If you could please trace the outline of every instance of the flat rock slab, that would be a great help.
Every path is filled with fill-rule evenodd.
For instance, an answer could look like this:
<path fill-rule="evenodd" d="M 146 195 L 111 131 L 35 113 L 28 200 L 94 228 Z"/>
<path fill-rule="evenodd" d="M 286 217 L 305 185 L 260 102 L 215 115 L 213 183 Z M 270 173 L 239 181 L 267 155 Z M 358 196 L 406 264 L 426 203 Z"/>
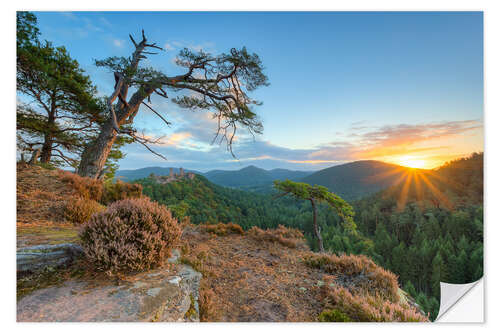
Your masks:
<path fill-rule="evenodd" d="M 122 281 L 120 285 L 110 283 L 99 283 L 75 280 L 69 281 L 60 286 L 52 287 L 35 291 L 17 302 L 17 322 L 105 322 L 109 321 L 122 322 L 151 321 L 199 321 L 198 298 L 199 283 L 202 275 L 187 265 L 175 265 L 175 268 L 166 268 L 149 271 L 135 275 L 131 281 Z"/>
<path fill-rule="evenodd" d="M 25 274 L 40 271 L 49 267 L 58 267 L 70 264 L 74 259 L 83 254 L 83 251 L 80 246 L 70 243 L 62 243 L 64 244 L 48 245 L 40 245 L 21 248 L 17 250 L 16 257 L 18 274 Z"/>

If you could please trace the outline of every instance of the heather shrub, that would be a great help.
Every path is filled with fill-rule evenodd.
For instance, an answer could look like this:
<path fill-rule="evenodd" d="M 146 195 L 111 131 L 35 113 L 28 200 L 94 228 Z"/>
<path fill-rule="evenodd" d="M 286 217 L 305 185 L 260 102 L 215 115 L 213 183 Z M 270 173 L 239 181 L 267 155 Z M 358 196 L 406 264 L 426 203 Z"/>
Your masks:
<path fill-rule="evenodd" d="M 133 184 L 124 182 L 120 180 L 115 181 L 117 182 L 107 181 L 103 183 L 103 192 L 101 202 L 106 205 L 113 202 L 130 198 L 140 198 L 142 195 L 142 185 L 138 184 Z"/>
<path fill-rule="evenodd" d="M 201 229 L 207 232 L 213 233 L 219 236 L 224 236 L 230 234 L 243 234 L 244 232 L 241 226 L 237 224 L 231 223 L 219 223 L 217 224 L 208 224 L 200 225 L 200 229 Z"/>
<path fill-rule="evenodd" d="M 250 236 L 257 240 L 262 240 L 272 242 L 276 242 L 289 248 L 306 247 L 303 235 L 301 231 L 297 229 L 287 228 L 280 224 L 276 229 L 271 229 L 263 230 L 255 226 L 251 228 L 248 232 Z"/>
<path fill-rule="evenodd" d="M 322 291 L 323 302 L 326 308 L 320 315 L 318 319 L 321 321 L 347 321 L 339 319 L 349 319 L 349 321 L 366 322 L 424 322 L 429 320 L 424 316 L 415 309 L 406 304 L 394 303 L 380 296 L 374 296 L 367 294 L 352 294 L 348 289 L 338 286 L 332 287 L 328 285 L 324 285 Z"/>
<path fill-rule="evenodd" d="M 129 198 L 140 198 L 142 195 L 142 185 L 128 183 L 118 180 L 116 182 L 99 180 L 87 177 L 82 177 L 74 173 L 68 171 L 58 170 L 59 177 L 65 182 L 70 184 L 71 187 L 76 191 L 78 195 L 87 199 L 94 200 L 102 204 L 107 205 L 113 202 Z"/>
<path fill-rule="evenodd" d="M 65 182 L 70 184 L 77 193 L 82 197 L 87 199 L 94 200 L 100 202 L 102 197 L 103 190 L 103 186 L 102 181 L 94 179 L 87 177 L 82 177 L 74 173 L 67 171 L 62 170 L 58 170 L 59 177 Z"/>
<path fill-rule="evenodd" d="M 305 263 L 311 267 L 321 269 L 330 274 L 341 274 L 350 276 L 356 280 L 355 284 L 370 293 L 376 293 L 387 298 L 395 302 L 399 301 L 398 282 L 396 275 L 391 272 L 384 269 L 377 265 L 370 259 L 363 255 L 344 255 L 338 256 L 334 254 L 314 254 L 304 259 Z"/>
<path fill-rule="evenodd" d="M 93 214 L 103 211 L 105 207 L 94 200 L 88 199 L 82 197 L 78 197 L 78 198 L 71 201 L 66 205 L 64 212 L 64 216 L 67 221 L 76 224 L 82 224 L 88 221 Z"/>
<path fill-rule="evenodd" d="M 204 322 L 209 321 L 218 321 L 219 317 L 219 314 L 217 309 L 217 305 L 215 300 L 217 296 L 211 288 L 206 284 L 205 280 L 202 280 L 200 287 L 199 294 L 199 307 L 200 321 Z"/>
<path fill-rule="evenodd" d="M 170 254 L 171 249 L 178 243 L 181 233 L 180 227 L 167 208 L 149 200 L 148 197 L 137 199 L 127 199 L 115 202 L 103 212 L 93 215 L 88 223 L 84 224 L 79 234 L 86 257 L 93 263 L 98 270 L 111 271 L 141 271 L 159 266 Z"/>

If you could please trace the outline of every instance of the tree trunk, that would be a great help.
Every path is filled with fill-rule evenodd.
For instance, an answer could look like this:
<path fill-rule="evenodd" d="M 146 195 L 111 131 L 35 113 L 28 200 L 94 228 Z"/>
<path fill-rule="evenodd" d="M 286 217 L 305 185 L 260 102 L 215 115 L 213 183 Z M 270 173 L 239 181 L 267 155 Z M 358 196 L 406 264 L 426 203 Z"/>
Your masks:
<path fill-rule="evenodd" d="M 314 199 L 310 198 L 311 203 L 313 212 L 313 226 L 316 238 L 317 238 L 318 248 L 320 252 L 324 252 L 323 242 L 319 228 L 317 222 L 317 214 L 316 205 Z"/>
<path fill-rule="evenodd" d="M 49 163 L 51 159 L 52 153 L 52 149 L 53 143 L 52 138 L 47 133 L 45 136 L 44 143 L 41 150 L 40 161 L 42 163 Z"/>
<path fill-rule="evenodd" d="M 38 158 L 40 155 L 40 148 L 38 148 L 34 151 L 33 152 L 31 158 L 29 162 L 30 165 L 32 165 L 36 163 L 38 159 Z"/>
<path fill-rule="evenodd" d="M 99 135 L 95 141 L 86 147 L 82 154 L 80 164 L 78 170 L 78 174 L 81 176 L 90 177 L 96 179 L 98 178 L 105 165 L 107 158 L 111 150 L 117 136 L 117 132 L 113 129 L 113 123 L 110 118 L 103 126 Z"/>
<path fill-rule="evenodd" d="M 80 164 L 78 170 L 78 174 L 81 176 L 97 179 L 99 177 L 118 134 L 113 125 L 113 120 L 111 116 L 102 127 L 99 135 L 95 141 L 86 147 L 82 154 Z M 138 112 L 140 104 L 154 91 L 150 87 L 140 91 L 135 92 L 126 106 L 121 102 L 117 103 L 117 109 L 120 109 L 116 113 L 116 119 L 118 127 L 126 123 L 132 123 L 133 119 L 128 119 L 129 117 L 133 117 Z M 125 99 L 128 87 L 124 85 L 122 88 L 122 95 Z"/>
<path fill-rule="evenodd" d="M 52 132 L 54 128 L 55 122 L 55 114 L 56 110 L 55 99 L 55 91 L 53 91 L 51 95 L 51 105 L 50 112 L 48 112 L 47 127 L 46 129 L 47 131 L 44 136 L 44 143 L 41 150 L 40 161 L 42 163 L 46 163 L 50 162 L 52 154 L 53 142 L 54 137 Z"/>

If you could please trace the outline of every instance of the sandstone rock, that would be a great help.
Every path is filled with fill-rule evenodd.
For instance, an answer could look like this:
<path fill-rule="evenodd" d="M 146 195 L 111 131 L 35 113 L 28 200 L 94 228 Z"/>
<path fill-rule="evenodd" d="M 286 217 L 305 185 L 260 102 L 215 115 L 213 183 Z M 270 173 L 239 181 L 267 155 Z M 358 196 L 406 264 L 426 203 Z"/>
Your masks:
<path fill-rule="evenodd" d="M 83 250 L 77 245 L 70 243 L 63 243 L 65 244 L 49 245 L 40 245 L 21 248 L 16 252 L 17 270 L 19 275 L 36 272 L 49 267 L 58 267 L 70 264 L 74 259 L 83 253 Z"/>
<path fill-rule="evenodd" d="M 198 293 L 201 274 L 186 265 L 176 265 L 175 268 L 162 268 L 138 274 L 133 277 L 133 281 L 122 282 L 120 286 L 110 282 L 100 283 L 74 280 L 67 282 L 60 286 L 52 287 L 35 291 L 17 302 L 17 320 L 23 322 L 73 322 L 88 321 L 92 322 L 109 321 L 125 322 L 146 321 L 199 321 Z"/>

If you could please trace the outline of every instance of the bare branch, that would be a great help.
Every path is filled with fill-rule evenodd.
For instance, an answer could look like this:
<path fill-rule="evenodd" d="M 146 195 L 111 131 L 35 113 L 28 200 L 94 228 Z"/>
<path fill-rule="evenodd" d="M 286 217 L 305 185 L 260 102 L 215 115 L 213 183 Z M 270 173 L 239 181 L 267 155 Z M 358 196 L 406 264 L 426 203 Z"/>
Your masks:
<path fill-rule="evenodd" d="M 159 117 L 169 126 L 172 124 L 169 122 L 162 116 L 150 106 L 144 102 L 141 103 L 147 107 Z"/>
<path fill-rule="evenodd" d="M 134 141 L 139 143 L 141 144 L 152 153 L 156 155 L 165 160 L 168 160 L 163 155 L 157 152 L 156 152 L 147 145 L 149 142 L 149 144 L 153 144 L 158 143 L 161 138 L 158 139 L 154 141 L 151 141 L 150 139 L 143 137 L 145 136 L 141 137 L 137 136 L 134 131 L 126 132 L 126 134 L 130 136 L 134 139 Z"/>
<path fill-rule="evenodd" d="M 129 36 L 132 42 L 137 49 L 137 47 L 138 45 L 130 33 Z"/>

